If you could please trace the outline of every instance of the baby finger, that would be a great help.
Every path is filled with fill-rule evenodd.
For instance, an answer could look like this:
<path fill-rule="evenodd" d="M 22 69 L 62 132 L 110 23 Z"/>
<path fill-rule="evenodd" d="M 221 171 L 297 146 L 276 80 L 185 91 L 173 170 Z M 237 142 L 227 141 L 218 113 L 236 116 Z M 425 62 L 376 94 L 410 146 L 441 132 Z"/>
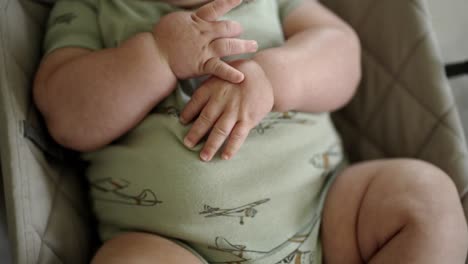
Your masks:
<path fill-rule="evenodd" d="M 200 113 L 207 103 L 208 102 L 211 95 L 210 91 L 212 91 L 203 85 L 202 87 L 198 88 L 193 94 L 191 98 L 185 106 L 180 115 L 180 119 L 181 123 L 185 125 L 190 122 Z"/>
<path fill-rule="evenodd" d="M 244 79 L 244 74 L 230 65 L 218 58 L 210 58 L 204 65 L 204 73 L 213 75 L 221 79 L 228 81 L 232 83 L 239 83 L 243 81 Z"/>
<path fill-rule="evenodd" d="M 216 123 L 213 128 L 204 146 L 202 152 L 201 150 L 200 158 L 205 161 L 210 161 L 217 152 L 228 137 L 236 123 L 236 117 L 234 112 L 225 112 Z"/>
<path fill-rule="evenodd" d="M 205 107 L 204 107 L 196 121 L 195 121 L 184 139 L 184 143 L 187 147 L 191 148 L 195 146 L 207 133 L 213 126 L 223 111 L 224 105 L 220 104 L 214 100 L 210 100 Z"/>
<path fill-rule="evenodd" d="M 242 0 L 215 0 L 201 7 L 196 11 L 196 15 L 205 20 L 210 22 L 215 21 L 234 8 L 242 3 Z"/>
<path fill-rule="evenodd" d="M 222 155 L 222 159 L 227 160 L 232 158 L 239 150 L 242 145 L 245 141 L 251 129 L 251 126 L 249 125 L 244 121 L 241 121 L 236 124 L 231 133 L 228 140 L 226 147 L 225 147 Z"/>
<path fill-rule="evenodd" d="M 243 31 L 241 24 L 235 21 L 225 20 L 221 21 L 211 22 L 211 32 L 213 39 L 224 38 L 230 38 L 237 37 L 241 35 Z"/>
<path fill-rule="evenodd" d="M 211 47 L 213 54 L 214 52 L 214 57 L 223 57 L 241 54 L 256 52 L 258 48 L 257 42 L 253 40 L 246 40 L 230 38 L 221 38 L 223 39 L 218 39 L 214 41 L 210 44 L 210 49 Z"/>

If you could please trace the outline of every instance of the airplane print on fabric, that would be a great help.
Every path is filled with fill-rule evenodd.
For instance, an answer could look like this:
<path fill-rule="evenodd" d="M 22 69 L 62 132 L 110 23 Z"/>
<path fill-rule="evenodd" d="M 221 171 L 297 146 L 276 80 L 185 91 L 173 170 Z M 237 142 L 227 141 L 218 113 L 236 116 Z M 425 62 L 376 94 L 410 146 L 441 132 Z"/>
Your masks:
<path fill-rule="evenodd" d="M 342 152 L 339 144 L 338 143 L 334 143 L 324 152 L 323 153 L 319 153 L 315 155 L 310 159 L 310 163 L 315 167 L 319 169 L 323 169 L 327 171 L 338 162 L 342 159 Z"/>
<path fill-rule="evenodd" d="M 221 216 L 228 217 L 236 217 L 240 218 L 240 225 L 244 225 L 244 217 L 254 218 L 258 211 L 254 208 L 262 204 L 266 203 L 271 200 L 269 198 L 261 200 L 251 203 L 245 205 L 230 209 L 226 209 L 216 208 L 206 205 L 204 207 L 204 211 L 198 213 L 207 217 L 217 217 Z"/>
<path fill-rule="evenodd" d="M 91 187 L 98 192 L 95 198 L 97 200 L 128 205 L 139 206 L 155 206 L 158 204 L 162 203 L 162 201 L 158 200 L 155 194 L 152 190 L 148 189 L 144 189 L 137 193 L 131 193 L 127 190 L 131 183 L 129 181 L 122 179 L 108 178 L 104 178 L 98 180 L 91 183 Z"/>
<path fill-rule="evenodd" d="M 77 15 L 75 13 L 71 12 L 57 16 L 52 22 L 52 25 L 64 24 L 69 25 L 73 22 L 72 21 L 76 19 L 77 17 Z"/>
<path fill-rule="evenodd" d="M 257 133 L 262 135 L 263 134 L 268 130 L 274 128 L 275 125 L 285 123 L 290 123 L 310 125 L 314 125 L 315 121 L 308 119 L 303 118 L 299 118 L 297 117 L 298 113 L 296 112 L 271 112 L 268 116 L 263 119 L 255 128 L 255 129 Z"/>
<path fill-rule="evenodd" d="M 314 264 L 315 252 L 301 248 L 309 238 L 314 228 L 318 223 L 319 215 L 315 215 L 313 219 L 309 223 L 306 228 L 300 231 L 279 245 L 270 250 L 267 251 L 248 249 L 246 245 L 240 244 L 235 244 L 222 237 L 216 237 L 215 242 L 215 246 L 210 246 L 209 249 L 221 252 L 226 253 L 225 257 L 220 257 L 216 260 L 211 260 L 210 263 L 222 264 L 238 264 L 247 263 L 253 261 L 257 264 L 285 264 L 289 263 L 300 264 Z M 219 258 L 224 258 L 221 261 Z"/>

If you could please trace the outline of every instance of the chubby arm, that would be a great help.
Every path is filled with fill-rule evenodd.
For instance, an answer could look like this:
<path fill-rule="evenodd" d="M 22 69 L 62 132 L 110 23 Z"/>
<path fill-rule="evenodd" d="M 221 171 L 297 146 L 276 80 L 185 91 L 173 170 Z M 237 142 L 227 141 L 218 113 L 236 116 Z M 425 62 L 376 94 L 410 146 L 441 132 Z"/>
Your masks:
<path fill-rule="evenodd" d="M 201 7 L 194 12 L 175 12 L 161 18 L 151 32 L 140 33 L 130 38 L 118 47 L 95 51 L 77 48 L 62 48 L 52 53 L 43 60 L 36 77 L 34 88 L 34 99 L 46 122 L 50 133 L 55 140 L 66 147 L 80 151 L 91 151 L 106 145 L 131 129 L 139 123 L 153 107 L 172 92 L 175 87 L 177 78 L 181 79 L 208 74 L 214 75 L 232 82 L 241 82 L 244 77 L 242 73 L 221 60 L 221 57 L 257 51 L 257 45 L 255 41 L 236 39 L 242 32 L 241 24 L 231 21 L 217 21 L 219 17 L 240 4 L 242 0 L 216 0 Z"/>
<path fill-rule="evenodd" d="M 35 102 L 44 117 L 50 133 L 55 140 L 66 147 L 80 151 L 87 151 L 94 150 L 107 144 L 121 135 L 140 122 L 151 109 L 174 89 L 176 82 L 176 78 L 169 66 L 162 60 L 151 33 L 140 33 L 129 39 L 117 48 L 106 49 L 93 52 L 87 49 L 75 48 L 65 48 L 56 50 L 46 57 L 41 64 L 34 83 L 33 93 Z"/>
<path fill-rule="evenodd" d="M 262 66 L 274 89 L 275 104 L 274 111 L 285 111 L 294 110 L 306 112 L 327 112 L 335 110 L 343 106 L 350 100 L 356 89 L 361 76 L 360 53 L 360 46 L 358 38 L 353 29 L 315 0 L 306 0 L 299 6 L 290 12 L 284 21 L 283 28 L 287 41 L 282 47 L 264 50 L 258 53 L 253 59 Z"/>

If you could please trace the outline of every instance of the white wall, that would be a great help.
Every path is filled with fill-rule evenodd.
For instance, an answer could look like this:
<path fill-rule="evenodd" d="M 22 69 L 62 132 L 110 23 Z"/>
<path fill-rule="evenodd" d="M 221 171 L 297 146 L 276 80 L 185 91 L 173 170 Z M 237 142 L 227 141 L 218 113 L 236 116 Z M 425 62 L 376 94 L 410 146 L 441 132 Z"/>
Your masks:
<path fill-rule="evenodd" d="M 432 16 L 433 24 L 439 43 L 443 57 L 445 62 L 456 62 L 460 60 L 468 60 L 468 0 L 428 0 L 430 11 Z M 467 75 L 450 80 L 464 128 L 466 137 L 468 138 L 468 75 Z"/>
<path fill-rule="evenodd" d="M 454 61 L 461 58 L 468 59 L 468 0 L 428 0 L 429 6 L 433 21 L 434 27 L 436 31 L 443 54 L 446 61 Z"/>

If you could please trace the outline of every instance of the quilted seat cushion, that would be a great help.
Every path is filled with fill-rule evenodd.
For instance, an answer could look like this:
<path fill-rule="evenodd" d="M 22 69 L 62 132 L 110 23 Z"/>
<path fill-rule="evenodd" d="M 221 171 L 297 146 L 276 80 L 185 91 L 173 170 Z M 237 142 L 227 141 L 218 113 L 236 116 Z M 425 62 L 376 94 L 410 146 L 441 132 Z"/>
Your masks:
<path fill-rule="evenodd" d="M 346 147 L 353 161 L 398 157 L 418 158 L 435 164 L 450 175 L 458 188 L 465 210 L 465 215 L 468 215 L 468 161 L 466 143 L 462 127 L 451 90 L 445 74 L 441 57 L 436 45 L 434 33 L 431 27 L 429 13 L 425 1 L 407 0 L 382 1 L 364 0 L 355 1 L 327 0 L 326 4 L 350 23 L 357 31 L 362 43 L 363 80 L 355 97 L 345 109 L 335 114 L 335 122 L 345 139 Z"/>
<path fill-rule="evenodd" d="M 91 255 L 94 236 L 85 193 L 86 188 L 77 163 L 71 159 L 65 160 L 66 152 L 52 142 L 45 132 L 31 100 L 31 83 L 40 58 L 40 53 L 43 25 L 48 13 L 48 8 L 29 1 L 1 0 L 0 7 L 0 152 L 5 193 L 10 240 L 15 263 L 86 263 Z"/>

